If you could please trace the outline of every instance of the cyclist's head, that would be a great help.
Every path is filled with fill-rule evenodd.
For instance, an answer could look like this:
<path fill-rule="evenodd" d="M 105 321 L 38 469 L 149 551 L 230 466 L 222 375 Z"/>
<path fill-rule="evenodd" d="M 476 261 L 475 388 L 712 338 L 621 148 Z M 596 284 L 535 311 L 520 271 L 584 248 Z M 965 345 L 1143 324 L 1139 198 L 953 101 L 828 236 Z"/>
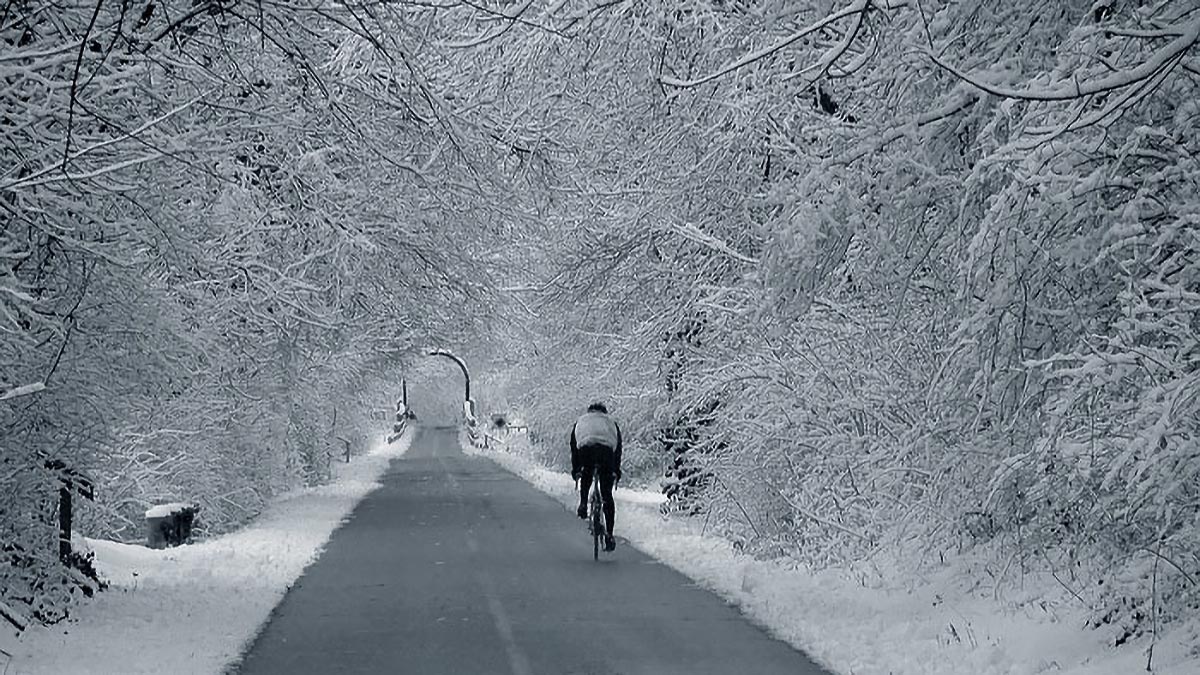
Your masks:
<path fill-rule="evenodd" d="M 609 412 L 606 407 L 603 403 L 597 402 L 588 405 L 588 412 L 598 412 L 606 414 Z"/>

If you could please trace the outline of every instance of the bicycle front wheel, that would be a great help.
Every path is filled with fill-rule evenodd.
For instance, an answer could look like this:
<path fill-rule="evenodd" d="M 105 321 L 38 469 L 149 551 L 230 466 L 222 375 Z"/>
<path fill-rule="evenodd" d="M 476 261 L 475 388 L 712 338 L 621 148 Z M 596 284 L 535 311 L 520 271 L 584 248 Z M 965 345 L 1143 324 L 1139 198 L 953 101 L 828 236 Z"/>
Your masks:
<path fill-rule="evenodd" d="M 599 553 L 601 545 L 601 539 L 605 530 L 601 514 L 601 508 L 599 503 L 593 502 L 591 513 L 591 529 L 593 537 L 593 548 L 594 560 L 598 560 Z"/>

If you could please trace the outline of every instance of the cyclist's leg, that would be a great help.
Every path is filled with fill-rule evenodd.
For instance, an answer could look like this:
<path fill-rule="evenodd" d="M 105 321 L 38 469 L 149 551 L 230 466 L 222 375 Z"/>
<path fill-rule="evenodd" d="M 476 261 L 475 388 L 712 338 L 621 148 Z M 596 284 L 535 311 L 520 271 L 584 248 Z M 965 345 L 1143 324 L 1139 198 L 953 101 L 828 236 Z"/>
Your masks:
<path fill-rule="evenodd" d="M 580 488 L 579 511 L 586 512 L 588 499 L 593 477 L 594 451 L 590 446 L 583 446 L 579 451 L 583 469 L 580 481 Z"/>
<path fill-rule="evenodd" d="M 615 479 L 615 471 L 613 466 L 614 454 L 612 450 L 606 448 L 601 457 L 599 476 L 600 486 L 606 523 L 607 534 L 612 537 L 615 515 L 615 502 L 613 494 Z"/>

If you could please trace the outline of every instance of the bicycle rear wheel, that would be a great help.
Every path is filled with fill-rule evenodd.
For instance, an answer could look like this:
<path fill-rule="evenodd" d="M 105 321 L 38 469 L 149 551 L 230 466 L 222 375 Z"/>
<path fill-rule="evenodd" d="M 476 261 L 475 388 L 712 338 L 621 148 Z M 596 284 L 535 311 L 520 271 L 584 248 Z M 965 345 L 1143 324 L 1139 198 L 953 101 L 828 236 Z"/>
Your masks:
<path fill-rule="evenodd" d="M 602 507 L 599 495 L 598 488 L 594 487 L 589 499 L 590 511 L 590 527 L 593 537 L 593 554 L 594 560 L 598 560 L 601 546 L 601 539 L 605 532 L 602 514 Z"/>
<path fill-rule="evenodd" d="M 591 525 L 591 529 L 593 537 L 593 554 L 594 560 L 598 560 L 601 544 L 601 540 L 604 529 L 602 519 L 600 513 L 600 504 L 594 500 L 592 504 Z"/>

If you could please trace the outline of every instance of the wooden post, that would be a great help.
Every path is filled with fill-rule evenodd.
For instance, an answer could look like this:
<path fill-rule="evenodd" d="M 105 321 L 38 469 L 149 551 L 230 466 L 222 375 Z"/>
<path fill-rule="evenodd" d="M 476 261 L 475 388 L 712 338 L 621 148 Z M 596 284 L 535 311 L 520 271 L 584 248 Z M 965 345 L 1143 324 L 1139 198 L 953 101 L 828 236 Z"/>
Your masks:
<path fill-rule="evenodd" d="M 60 486 L 59 493 L 59 523 L 60 527 L 59 554 L 61 560 L 66 564 L 70 559 L 71 554 L 72 510 L 73 502 L 71 485 L 67 483 Z"/>

